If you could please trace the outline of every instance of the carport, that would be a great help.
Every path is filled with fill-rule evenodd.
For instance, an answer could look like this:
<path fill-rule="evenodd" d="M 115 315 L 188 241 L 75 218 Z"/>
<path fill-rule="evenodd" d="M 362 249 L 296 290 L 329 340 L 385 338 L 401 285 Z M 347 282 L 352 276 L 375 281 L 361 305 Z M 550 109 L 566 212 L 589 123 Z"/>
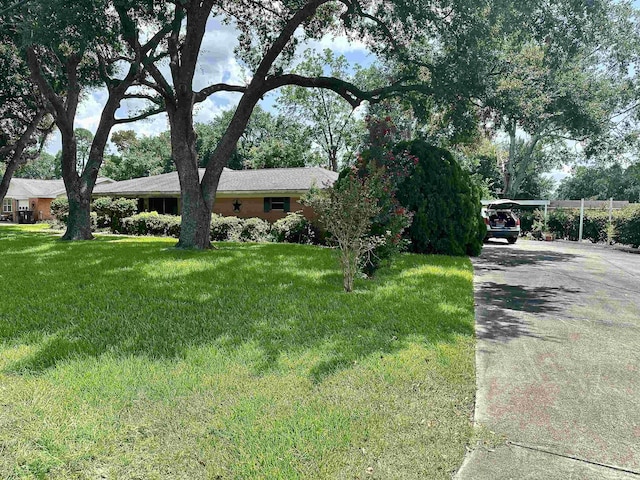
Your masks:
<path fill-rule="evenodd" d="M 548 208 L 551 202 L 548 200 L 543 200 L 539 199 L 535 200 L 514 200 L 502 199 L 501 202 L 512 202 L 520 206 L 525 207 L 544 207 L 544 213 L 545 225 L 547 218 L 548 212 Z M 496 202 L 496 200 L 480 200 L 483 207 Z"/>

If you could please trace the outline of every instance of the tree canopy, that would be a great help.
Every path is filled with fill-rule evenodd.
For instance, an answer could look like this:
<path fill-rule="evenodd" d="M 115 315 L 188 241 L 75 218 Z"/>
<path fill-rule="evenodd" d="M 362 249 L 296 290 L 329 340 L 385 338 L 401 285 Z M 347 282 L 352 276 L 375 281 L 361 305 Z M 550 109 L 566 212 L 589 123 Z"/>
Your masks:
<path fill-rule="evenodd" d="M 572 200 L 586 198 L 584 199 L 605 200 L 611 198 L 615 200 L 627 200 L 631 202 L 640 202 L 640 163 L 636 163 L 626 168 L 618 164 L 607 166 L 598 165 L 588 166 L 578 166 L 574 168 L 571 176 L 564 179 L 558 188 L 556 194 L 559 199 L 568 199 Z"/>

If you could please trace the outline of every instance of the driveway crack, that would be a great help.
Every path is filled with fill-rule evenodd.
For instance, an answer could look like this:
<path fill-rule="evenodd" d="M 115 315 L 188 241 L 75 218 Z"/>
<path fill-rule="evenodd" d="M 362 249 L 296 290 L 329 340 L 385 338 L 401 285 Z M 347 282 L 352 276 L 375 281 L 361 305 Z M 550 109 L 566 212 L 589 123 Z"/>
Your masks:
<path fill-rule="evenodd" d="M 517 447 L 550 455 L 570 459 L 576 461 L 601 467 L 634 475 L 640 477 L 640 471 L 632 470 L 622 467 L 589 460 L 580 457 L 560 453 L 537 446 L 529 445 L 518 442 L 507 440 L 505 444 Z"/>

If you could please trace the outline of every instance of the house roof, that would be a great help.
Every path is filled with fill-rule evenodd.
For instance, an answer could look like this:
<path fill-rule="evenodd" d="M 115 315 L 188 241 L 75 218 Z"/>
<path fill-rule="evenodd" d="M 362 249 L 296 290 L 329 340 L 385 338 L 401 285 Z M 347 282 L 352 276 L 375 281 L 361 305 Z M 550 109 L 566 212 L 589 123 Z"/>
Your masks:
<path fill-rule="evenodd" d="M 305 167 L 301 168 L 284 168 L 249 170 L 233 170 L 225 168 L 221 176 L 217 190 L 218 194 L 281 192 L 306 192 L 314 185 L 321 188 L 334 183 L 338 177 L 338 173 L 319 167 Z M 180 195 L 180 186 L 177 172 L 170 173 L 133 179 L 96 186 L 93 194 L 104 195 L 132 195 L 159 194 Z M 200 179 L 204 176 L 204 169 L 199 169 Z"/>
<path fill-rule="evenodd" d="M 21 200 L 25 200 L 31 198 L 55 198 L 66 193 L 64 183 L 62 179 L 50 180 L 12 178 L 10 182 L 6 197 Z M 105 177 L 99 177 L 96 182 L 97 185 L 113 182 L 113 180 Z"/>

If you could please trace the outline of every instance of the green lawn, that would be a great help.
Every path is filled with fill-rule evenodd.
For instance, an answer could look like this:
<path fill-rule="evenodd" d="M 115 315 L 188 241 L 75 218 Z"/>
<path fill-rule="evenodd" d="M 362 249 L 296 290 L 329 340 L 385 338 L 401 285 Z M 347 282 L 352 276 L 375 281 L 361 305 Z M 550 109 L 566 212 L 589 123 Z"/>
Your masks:
<path fill-rule="evenodd" d="M 472 267 L 466 258 L 404 255 L 392 269 L 383 269 L 373 281 L 358 280 L 354 294 L 343 294 L 341 278 L 332 251 L 311 246 L 267 244 L 219 244 L 219 249 L 208 252 L 176 251 L 174 239 L 101 237 L 91 242 L 62 243 L 53 235 L 18 227 L 0 227 L 0 478 L 227 479 L 361 478 L 398 479 L 448 478 L 459 466 L 473 431 L 471 419 L 474 391 L 474 361 Z"/>

